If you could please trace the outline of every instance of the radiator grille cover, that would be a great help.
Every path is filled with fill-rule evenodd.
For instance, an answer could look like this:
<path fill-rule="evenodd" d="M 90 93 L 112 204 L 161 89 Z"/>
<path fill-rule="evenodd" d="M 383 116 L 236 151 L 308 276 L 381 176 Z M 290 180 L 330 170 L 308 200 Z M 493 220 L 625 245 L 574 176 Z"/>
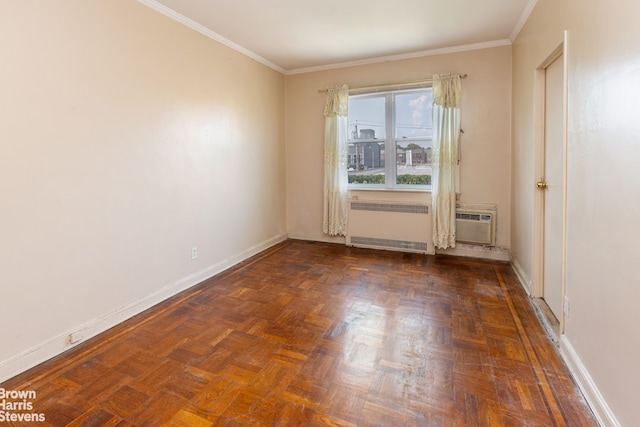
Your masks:
<path fill-rule="evenodd" d="M 357 246 L 361 246 L 385 248 L 391 248 L 425 252 L 428 250 L 428 246 L 426 242 L 419 242 L 384 239 L 364 237 L 352 236 L 350 240 L 352 245 Z"/>
<path fill-rule="evenodd" d="M 350 200 L 349 205 L 346 244 L 350 246 L 357 246 L 370 248 L 423 253 L 434 253 L 431 230 L 432 224 L 429 205 L 425 203 L 389 201 L 361 200 Z"/>
<path fill-rule="evenodd" d="M 351 202 L 351 210 L 375 211 L 382 212 L 400 212 L 409 213 L 428 214 L 428 205 L 406 204 L 373 203 L 359 202 Z"/>

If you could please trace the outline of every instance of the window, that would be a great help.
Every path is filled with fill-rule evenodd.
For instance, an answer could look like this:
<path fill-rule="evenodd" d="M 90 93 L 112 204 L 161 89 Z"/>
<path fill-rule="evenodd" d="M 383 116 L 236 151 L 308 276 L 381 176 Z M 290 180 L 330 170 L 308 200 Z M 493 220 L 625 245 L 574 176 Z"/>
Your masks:
<path fill-rule="evenodd" d="M 348 124 L 349 128 L 348 151 L 348 170 L 349 186 L 353 188 L 416 188 L 427 189 L 431 186 L 432 127 L 432 88 L 418 89 L 349 96 Z"/>

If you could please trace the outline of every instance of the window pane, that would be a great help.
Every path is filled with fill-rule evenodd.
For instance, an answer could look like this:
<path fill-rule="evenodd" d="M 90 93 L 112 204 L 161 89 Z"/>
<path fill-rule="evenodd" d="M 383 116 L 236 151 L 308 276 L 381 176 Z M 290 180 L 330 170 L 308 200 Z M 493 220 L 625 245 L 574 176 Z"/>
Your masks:
<path fill-rule="evenodd" d="M 385 139 L 385 96 L 351 96 L 349 99 L 348 111 L 349 140 L 362 140 Z"/>
<path fill-rule="evenodd" d="M 432 144 L 432 140 L 414 140 L 408 143 L 406 139 L 397 141 L 396 146 L 397 161 L 396 159 L 396 183 L 400 185 L 431 185 L 432 167 L 431 169 Z"/>
<path fill-rule="evenodd" d="M 405 92 L 395 94 L 395 117 L 396 153 L 396 184 L 401 185 L 431 185 L 432 125 L 432 93 L 431 89 L 417 91 Z"/>
<path fill-rule="evenodd" d="M 385 184 L 384 170 L 385 164 L 384 160 L 386 131 L 385 122 L 385 96 L 375 95 L 377 96 L 352 96 L 349 100 L 349 142 L 348 167 L 349 183 L 360 184 Z"/>
<path fill-rule="evenodd" d="M 395 131 L 396 139 L 427 138 L 432 138 L 432 93 L 431 89 L 412 92 L 406 92 L 395 94 Z"/>

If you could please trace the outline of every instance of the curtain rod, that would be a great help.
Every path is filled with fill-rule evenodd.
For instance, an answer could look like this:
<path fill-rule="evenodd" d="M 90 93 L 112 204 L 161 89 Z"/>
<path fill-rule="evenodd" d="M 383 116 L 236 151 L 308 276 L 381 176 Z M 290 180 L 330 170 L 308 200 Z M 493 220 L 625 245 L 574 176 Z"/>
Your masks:
<path fill-rule="evenodd" d="M 397 82 L 381 84 L 364 86 L 349 87 L 349 91 L 362 91 L 371 89 L 390 88 L 394 87 L 407 86 L 432 83 L 434 78 L 429 78 L 427 79 L 417 80 L 411 81 Z M 325 93 L 329 90 L 326 88 L 324 89 L 320 89 L 317 91 L 321 93 Z M 468 74 L 458 74 L 462 78 L 466 78 Z"/>

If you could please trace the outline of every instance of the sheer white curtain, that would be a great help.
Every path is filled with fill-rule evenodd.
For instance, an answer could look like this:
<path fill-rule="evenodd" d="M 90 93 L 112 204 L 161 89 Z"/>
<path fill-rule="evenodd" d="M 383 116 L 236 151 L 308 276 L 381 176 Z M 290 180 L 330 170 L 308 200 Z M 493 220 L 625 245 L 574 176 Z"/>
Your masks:
<path fill-rule="evenodd" d="M 349 89 L 346 84 L 339 87 L 329 88 L 325 108 L 324 165 L 324 197 L 323 232 L 332 236 L 341 235 L 346 235 L 346 222 L 347 188 L 348 181 L 347 170 L 348 142 L 348 109 Z"/>
<path fill-rule="evenodd" d="M 432 175 L 433 236 L 434 247 L 445 249 L 449 247 L 455 247 L 456 176 L 459 149 L 460 127 L 461 81 L 460 75 L 442 74 L 433 76 L 433 142 Z"/>

